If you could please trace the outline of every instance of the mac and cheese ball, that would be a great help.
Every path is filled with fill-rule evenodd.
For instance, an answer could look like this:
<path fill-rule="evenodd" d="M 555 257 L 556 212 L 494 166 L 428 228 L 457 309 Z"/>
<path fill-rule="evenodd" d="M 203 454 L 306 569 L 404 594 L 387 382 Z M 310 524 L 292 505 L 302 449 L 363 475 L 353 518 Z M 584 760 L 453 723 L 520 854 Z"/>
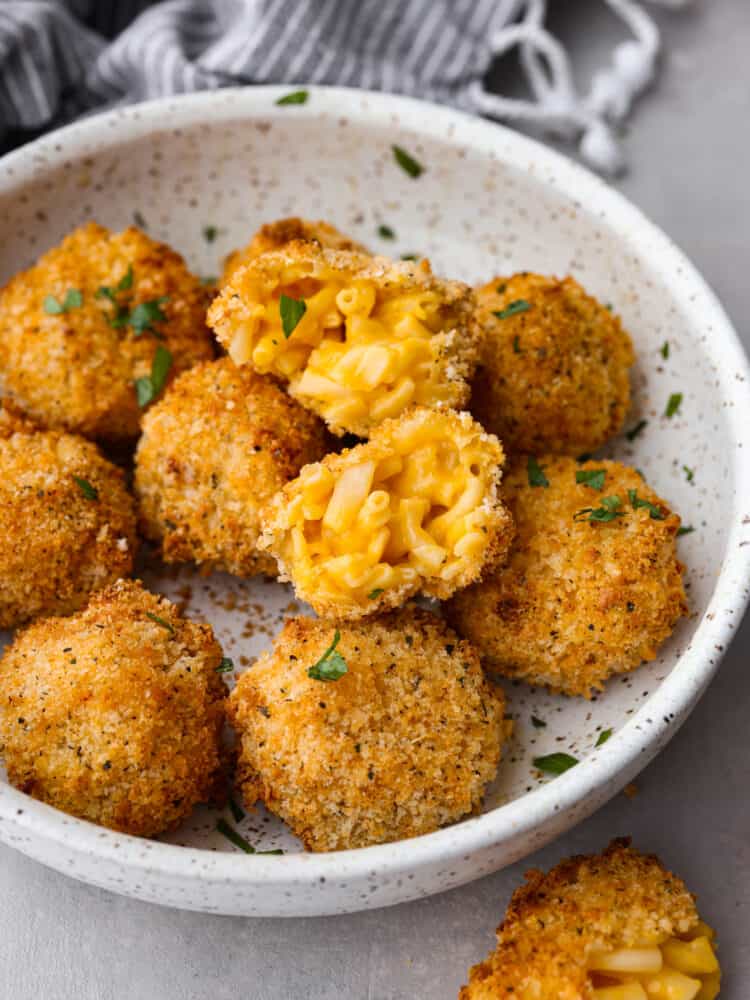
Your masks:
<path fill-rule="evenodd" d="M 273 375 L 288 384 L 290 393 L 305 406 L 320 415 L 338 436 L 350 432 L 365 438 L 386 418 L 395 418 L 413 404 L 442 408 L 463 406 L 469 398 L 469 383 L 477 357 L 478 326 L 475 319 L 473 293 L 466 285 L 434 278 L 427 263 L 396 262 L 359 253 L 327 250 L 313 243 L 293 242 L 278 251 L 264 254 L 236 272 L 209 309 L 208 318 L 220 342 L 238 366 L 249 364 L 261 373 Z"/>
<path fill-rule="evenodd" d="M 515 891 L 503 922 L 497 929 L 498 946 L 487 960 L 471 969 L 468 984 L 460 991 L 459 1000 L 616 1000 L 714 1000 L 720 992 L 720 969 L 714 948 L 714 932 L 699 919 L 694 899 L 680 879 L 664 868 L 656 856 L 639 854 L 626 840 L 616 840 L 599 856 L 568 858 L 546 874 L 538 870 L 529 871 L 526 884 Z"/>
<path fill-rule="evenodd" d="M 246 368 L 240 369 L 227 357 L 197 366 L 180 376 L 157 404 L 145 415 L 136 457 L 135 487 L 139 498 L 142 529 L 147 537 L 160 543 L 165 562 L 191 561 L 242 576 L 278 572 L 274 558 L 257 550 L 260 508 L 307 464 L 325 456 L 327 435 L 322 421 L 290 398 L 275 382 Z"/>
<path fill-rule="evenodd" d="M 562 280 L 524 272 L 508 278 L 499 277 L 477 291 L 479 319 L 484 330 L 479 365 L 473 386 L 471 410 L 486 428 L 500 437 L 509 452 L 578 454 L 595 450 L 620 430 L 630 405 L 629 370 L 634 361 L 633 346 L 619 319 L 569 277 Z"/>
<path fill-rule="evenodd" d="M 125 833 L 149 837 L 179 825 L 197 803 L 209 798 L 220 770 L 220 738 L 226 689 L 220 674 L 221 651 L 210 626 L 183 620 L 169 601 L 146 592 L 136 581 L 121 581 L 94 596 L 87 608 L 68 618 L 48 618 L 19 633 L 0 661 L 0 751 L 4 755 L 9 781 L 17 788 L 65 812 Z"/>
<path fill-rule="evenodd" d="M 248 245 L 229 254 L 225 260 L 221 284 L 227 283 L 238 269 L 263 254 L 281 248 L 294 241 L 314 242 L 322 247 L 334 250 L 355 251 L 365 254 L 369 253 L 367 248 L 351 239 L 329 223 L 321 220 L 311 221 L 295 217 L 289 217 L 264 225 L 254 234 Z"/>
<path fill-rule="evenodd" d="M 263 532 L 258 546 L 276 556 L 283 579 L 291 579 L 298 595 L 321 615 L 351 620 L 399 605 L 417 593 L 443 599 L 481 577 L 482 571 L 505 556 L 512 533 L 512 521 L 497 492 L 504 457 L 501 445 L 466 413 L 439 412 L 419 407 L 396 420 L 388 420 L 374 431 L 369 441 L 308 466 L 272 500 L 262 513 Z"/>
<path fill-rule="evenodd" d="M 80 607 L 92 592 L 130 573 L 137 545 L 134 504 L 125 487 L 123 472 L 102 457 L 95 445 L 78 436 L 58 431 L 41 431 L 7 404 L 0 404 L 0 629 L 13 628 L 42 615 L 70 613 Z"/>
<path fill-rule="evenodd" d="M 239 739 L 238 783 L 248 807 L 260 800 L 286 822 L 310 851 L 332 851 L 394 841 L 430 832 L 479 808 L 486 784 L 495 778 L 502 745 L 511 725 L 503 719 L 504 697 L 484 678 L 477 654 L 436 616 L 417 608 L 406 608 L 360 625 L 338 625 L 306 618 L 289 619 L 270 652 L 265 653 L 241 677 L 229 701 L 228 713 Z"/>
<path fill-rule="evenodd" d="M 154 391 L 141 396 L 156 398 L 163 383 L 174 374 L 214 355 L 205 320 L 206 290 L 177 253 L 134 228 L 116 234 L 92 222 L 77 229 L 39 259 L 33 267 L 15 276 L 0 293 L 0 385 L 26 412 L 48 426 L 65 428 L 99 440 L 132 440 L 138 435 L 140 412 L 136 380 L 152 380 Z M 151 379 L 158 350 L 156 380 Z"/>
<path fill-rule="evenodd" d="M 517 461 L 505 478 L 502 492 L 517 527 L 507 564 L 476 585 L 456 595 L 446 610 L 454 627 L 476 645 L 488 667 L 504 675 L 567 694 L 589 697 L 612 675 L 632 670 L 645 660 L 652 660 L 687 608 L 675 540 L 681 521 L 632 468 L 610 461 L 577 462 L 571 458 L 551 456 Z"/>

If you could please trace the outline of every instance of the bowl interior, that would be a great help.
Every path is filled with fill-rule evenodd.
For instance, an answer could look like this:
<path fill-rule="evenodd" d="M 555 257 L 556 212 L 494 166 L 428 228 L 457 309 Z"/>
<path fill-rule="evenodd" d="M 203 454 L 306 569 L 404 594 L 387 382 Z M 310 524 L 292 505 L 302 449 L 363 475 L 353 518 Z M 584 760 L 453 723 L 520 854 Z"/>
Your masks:
<path fill-rule="evenodd" d="M 181 252 L 200 276 L 216 275 L 224 254 L 245 242 L 260 224 L 288 214 L 328 220 L 377 251 L 394 256 L 411 253 L 429 256 L 437 273 L 476 282 L 524 269 L 575 277 L 621 315 L 636 344 L 638 359 L 633 375 L 634 404 L 627 428 L 644 418 L 649 424 L 634 442 L 621 436 L 605 452 L 635 466 L 694 530 L 678 542 L 686 566 L 692 617 L 683 621 L 654 662 L 610 683 L 605 693 L 589 702 L 559 698 L 518 685 L 505 685 L 516 732 L 483 808 L 489 812 L 527 794 L 543 780 L 532 766 L 532 757 L 559 749 L 585 759 L 603 730 L 617 731 L 646 704 L 679 661 L 706 610 L 726 553 L 735 484 L 727 395 L 718 378 L 719 351 L 701 310 L 693 307 L 689 294 L 680 297 L 637 231 L 625 232 L 589 201 L 582 205 L 555 186 L 554 165 L 509 165 L 503 153 L 509 134 L 498 128 L 496 146 L 482 151 L 458 139 L 450 123 L 437 135 L 399 121 L 399 112 L 368 117 L 368 97 L 362 94 L 338 112 L 329 96 L 324 107 L 276 108 L 272 99 L 252 113 L 171 126 L 168 112 L 148 136 L 120 133 L 117 118 L 71 150 L 50 143 L 35 158 L 32 174 L 0 165 L 0 218 L 0 280 L 26 266 L 76 225 L 92 218 L 115 229 L 137 222 Z M 205 579 L 186 569 L 175 572 L 144 563 L 146 584 L 183 602 L 187 615 L 210 620 L 229 655 L 244 669 L 269 642 L 286 613 L 299 609 L 289 588 L 264 580 L 239 581 L 219 574 Z M 236 849 L 216 832 L 216 812 L 203 808 L 168 839 L 174 843 L 230 852 Z M 255 847 L 299 850 L 299 845 L 278 821 L 258 809 L 238 825 Z M 394 163 L 391 143 L 397 142 L 426 167 L 419 179 L 412 179 Z M 671 393 L 683 393 L 681 409 L 670 420 L 663 415 Z M 395 241 L 378 236 L 381 223 L 396 231 Z M 206 227 L 218 230 L 214 240 L 206 239 Z M 532 716 L 545 721 L 544 729 L 532 725 Z"/>

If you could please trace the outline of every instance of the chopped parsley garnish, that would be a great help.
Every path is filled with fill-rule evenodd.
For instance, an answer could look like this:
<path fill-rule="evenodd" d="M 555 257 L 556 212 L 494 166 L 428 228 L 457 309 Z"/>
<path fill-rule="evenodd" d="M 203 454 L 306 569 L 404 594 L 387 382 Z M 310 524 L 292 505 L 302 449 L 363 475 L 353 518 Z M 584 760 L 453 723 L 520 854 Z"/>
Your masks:
<path fill-rule="evenodd" d="M 336 629 L 332 643 L 326 650 L 318 661 L 308 669 L 307 674 L 312 679 L 326 682 L 339 680 L 348 670 L 344 657 L 336 649 L 341 637 L 338 629 Z"/>
<path fill-rule="evenodd" d="M 375 588 L 367 595 L 369 600 L 375 600 L 384 592 L 382 588 Z"/>
<path fill-rule="evenodd" d="M 291 335 L 306 312 L 306 304 L 304 300 L 298 300 L 281 294 L 279 302 L 279 309 L 284 336 L 288 339 Z"/>
<path fill-rule="evenodd" d="M 693 482 L 694 476 L 694 470 L 686 465 L 683 465 L 682 468 L 685 474 L 687 482 Z"/>
<path fill-rule="evenodd" d="M 43 308 L 46 313 L 50 315 L 58 315 L 63 314 L 74 308 L 80 308 L 83 302 L 83 296 L 80 290 L 72 288 L 67 291 L 62 303 L 54 296 L 50 294 L 45 297 L 43 303 Z"/>
<path fill-rule="evenodd" d="M 204 286 L 211 286 L 216 284 L 218 280 L 217 276 L 213 275 L 209 275 L 200 278 L 201 284 Z"/>
<path fill-rule="evenodd" d="M 519 335 L 515 335 L 512 342 L 513 352 L 519 354 L 517 353 L 521 353 L 520 344 L 520 339 Z"/>
<path fill-rule="evenodd" d="M 651 519 L 658 520 L 662 520 L 666 517 L 659 507 L 645 499 L 639 498 L 635 489 L 628 489 L 628 497 L 633 508 L 635 509 L 644 508 L 648 510 Z"/>
<path fill-rule="evenodd" d="M 310 93 L 306 90 L 297 90 L 289 93 L 277 99 L 275 103 L 279 106 L 289 105 L 304 104 L 307 102 Z"/>
<path fill-rule="evenodd" d="M 246 854 L 259 855 L 280 855 L 284 853 L 281 849 L 266 851 L 258 851 L 236 830 L 221 817 L 217 822 L 216 829 L 232 843 Z"/>
<path fill-rule="evenodd" d="M 661 355 L 665 360 L 669 358 L 670 350 L 669 342 L 665 341 L 661 347 L 660 350 Z"/>
<path fill-rule="evenodd" d="M 136 225 L 142 229 L 147 229 L 147 224 L 146 220 L 140 211 L 136 210 L 133 213 L 133 219 Z"/>
<path fill-rule="evenodd" d="M 160 626 L 174 635 L 175 630 L 171 623 L 151 612 L 147 611 L 146 616 Z"/>
<path fill-rule="evenodd" d="M 606 476 L 606 469 L 595 469 L 593 470 L 577 470 L 575 474 L 576 483 L 586 485 L 593 489 L 600 491 L 604 488 Z"/>
<path fill-rule="evenodd" d="M 533 763 L 535 767 L 543 772 L 555 775 L 559 775 L 578 764 L 578 760 L 569 754 L 562 752 L 557 752 L 548 755 L 534 758 Z"/>
<path fill-rule="evenodd" d="M 670 395 L 665 411 L 665 417 L 670 418 L 679 411 L 683 398 L 683 393 L 674 393 Z"/>
<path fill-rule="evenodd" d="M 389 226 L 384 224 L 378 225 L 378 234 L 382 239 L 392 240 L 396 238 L 395 231 Z"/>
<path fill-rule="evenodd" d="M 678 537 L 692 533 L 695 529 L 692 525 L 683 526 L 681 525 L 676 533 Z"/>
<path fill-rule="evenodd" d="M 149 329 L 154 333 L 152 324 L 166 321 L 167 317 L 160 307 L 169 301 L 169 296 L 161 296 L 156 299 L 140 303 L 133 308 L 124 321 L 131 326 L 135 332 L 136 338 Z"/>
<path fill-rule="evenodd" d="M 162 392 L 172 365 L 172 354 L 160 343 L 156 350 L 152 363 L 152 368 L 150 376 L 143 376 L 135 380 L 136 395 L 139 407 L 143 408 L 153 401 Z"/>
<path fill-rule="evenodd" d="M 133 270 L 132 265 L 129 265 L 127 272 L 113 288 L 109 286 L 101 286 L 96 293 L 96 297 L 105 297 L 114 303 L 118 293 L 132 289 L 133 279 Z"/>
<path fill-rule="evenodd" d="M 214 242 L 218 235 L 219 231 L 217 227 L 213 225 L 208 225 L 203 227 L 202 234 L 205 240 L 209 243 Z"/>
<path fill-rule="evenodd" d="M 521 299 L 513 301 L 506 307 L 502 310 L 492 312 L 499 319 L 505 319 L 529 310 L 533 307 L 527 300 Z"/>
<path fill-rule="evenodd" d="M 168 296 L 163 296 L 137 304 L 131 310 L 129 300 L 122 301 L 117 297 L 122 293 L 132 289 L 133 281 L 133 269 L 131 264 L 126 273 L 114 287 L 108 286 L 101 286 L 96 293 L 96 298 L 106 298 L 114 307 L 113 311 L 107 317 L 109 324 L 117 329 L 130 325 L 137 337 L 148 330 L 160 337 L 160 333 L 154 329 L 153 324 L 166 321 L 167 317 L 160 307 L 170 300 Z"/>
<path fill-rule="evenodd" d="M 631 442 L 637 438 L 645 428 L 649 422 L 645 419 L 641 419 L 638 423 L 625 434 L 626 438 Z"/>
<path fill-rule="evenodd" d="M 527 461 L 527 474 L 529 487 L 538 487 L 549 488 L 549 481 L 545 475 L 542 468 L 538 463 L 535 457 L 530 455 Z"/>
<path fill-rule="evenodd" d="M 99 498 L 98 490 L 87 480 L 74 475 L 72 478 L 85 498 L 90 501 L 97 501 Z"/>
<path fill-rule="evenodd" d="M 424 167 L 407 152 L 401 147 L 397 145 L 393 145 L 392 150 L 395 161 L 411 178 L 418 178 L 424 171 Z"/>
<path fill-rule="evenodd" d="M 532 715 L 531 718 L 532 725 L 536 728 L 546 728 L 547 723 L 536 716 Z"/>
<path fill-rule="evenodd" d="M 416 262 L 420 259 L 419 255 L 415 253 L 405 253 L 400 255 L 400 259 L 404 261 L 412 261 Z"/>
<path fill-rule="evenodd" d="M 235 822 L 241 822 L 245 817 L 245 813 L 233 797 L 229 795 L 228 803 Z"/>
<path fill-rule="evenodd" d="M 497 294 L 501 294 L 500 295 L 504 294 L 507 288 L 507 284 L 503 282 L 503 284 L 497 286 L 496 289 Z"/>
<path fill-rule="evenodd" d="M 216 672 L 222 673 L 226 673 L 234 671 L 234 663 L 232 659 L 227 657 L 223 657 L 220 662 L 219 666 L 216 668 Z"/>
<path fill-rule="evenodd" d="M 607 523 L 624 516 L 624 512 L 618 511 L 617 508 L 620 507 L 622 502 L 619 496 L 614 495 L 601 498 L 601 507 L 595 508 L 583 508 L 574 514 L 574 521 L 586 521 L 596 523 Z"/>
<path fill-rule="evenodd" d="M 606 743 L 609 740 L 613 733 L 613 730 L 611 728 L 601 731 L 596 741 L 595 747 L 599 747 Z"/>

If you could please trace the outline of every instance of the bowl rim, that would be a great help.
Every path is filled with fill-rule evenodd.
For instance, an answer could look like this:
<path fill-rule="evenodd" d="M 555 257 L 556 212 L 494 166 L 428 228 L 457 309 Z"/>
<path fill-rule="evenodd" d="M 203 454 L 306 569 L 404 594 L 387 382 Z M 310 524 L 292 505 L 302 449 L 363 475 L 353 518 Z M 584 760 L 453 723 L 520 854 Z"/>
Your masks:
<path fill-rule="evenodd" d="M 609 226 L 639 248 L 678 301 L 692 295 L 691 309 L 700 312 L 722 352 L 717 377 L 733 451 L 731 462 L 736 486 L 724 557 L 709 603 L 685 651 L 654 693 L 605 744 L 562 775 L 505 804 L 432 833 L 387 844 L 330 853 L 291 853 L 279 856 L 252 856 L 176 845 L 114 832 L 57 810 L 4 783 L 0 787 L 0 830 L 11 827 L 78 853 L 91 854 L 129 869 L 203 882 L 229 882 L 255 888 L 367 877 L 372 874 L 389 877 L 481 851 L 523 834 L 597 796 L 597 805 L 617 792 L 678 730 L 711 680 L 739 624 L 750 595 L 750 544 L 741 499 L 750 495 L 750 462 L 742 462 L 750 437 L 750 367 L 737 333 L 712 290 L 683 252 L 630 201 L 591 172 L 543 144 L 496 123 L 417 99 L 350 88 L 295 84 L 229 88 L 161 98 L 92 115 L 27 144 L 1 159 L 0 195 L 89 151 L 115 148 L 159 132 L 235 120 L 307 118 L 338 119 L 345 114 L 365 124 L 445 142 L 456 142 L 492 157 L 502 144 L 502 162 L 524 173 L 531 171 L 578 207 L 603 209 Z M 274 101 L 290 91 L 305 88 L 311 96 L 306 104 L 277 107 Z M 642 727 L 646 715 L 652 724 Z"/>

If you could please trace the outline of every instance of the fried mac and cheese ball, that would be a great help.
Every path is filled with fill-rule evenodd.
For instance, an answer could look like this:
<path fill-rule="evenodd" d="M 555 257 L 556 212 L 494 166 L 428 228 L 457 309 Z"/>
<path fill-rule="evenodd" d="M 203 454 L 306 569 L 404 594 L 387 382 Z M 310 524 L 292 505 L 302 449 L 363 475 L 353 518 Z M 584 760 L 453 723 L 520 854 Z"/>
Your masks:
<path fill-rule="evenodd" d="M 497 278 L 476 292 L 479 303 L 478 317 L 484 332 L 471 403 L 472 412 L 488 430 L 498 435 L 510 452 L 578 454 L 594 450 L 620 430 L 630 405 L 629 370 L 635 359 L 631 341 L 616 316 L 587 293 L 573 278 L 557 279 L 524 272 L 508 278 Z"/>
<path fill-rule="evenodd" d="M 269 651 L 242 675 L 230 699 L 227 713 L 239 736 L 238 782 L 248 807 L 260 799 L 287 823 L 308 849 L 315 851 L 342 850 L 426 834 L 475 810 L 481 802 L 486 784 L 495 778 L 502 745 L 511 725 L 503 720 L 504 698 L 484 677 L 477 653 L 432 613 L 411 607 L 359 624 L 339 626 L 306 618 L 289 619 Z"/>
<path fill-rule="evenodd" d="M 86 609 L 68 618 L 48 618 L 19 633 L 0 661 L 0 745 L 11 785 L 59 809 L 118 831 L 150 837 L 178 825 L 197 803 L 209 798 L 220 768 L 220 737 L 226 688 L 218 672 L 222 652 L 209 625 L 183 620 L 170 602 L 147 592 L 135 581 L 120 581 L 93 597 Z"/>
<path fill-rule="evenodd" d="M 694 899 L 680 879 L 664 868 L 656 856 L 639 854 L 626 840 L 617 840 L 602 855 L 567 859 L 546 874 L 536 869 L 527 873 L 527 883 L 515 891 L 502 924 L 497 929 L 498 946 L 487 960 L 471 969 L 468 984 L 460 991 L 459 1000 L 598 1000 L 712 1000 L 719 995 L 720 972 L 711 929 L 699 919 Z"/>
<path fill-rule="evenodd" d="M 550 457 L 518 461 L 504 478 L 502 494 L 515 520 L 516 534 L 506 565 L 456 596 L 447 608 L 448 617 L 458 632 L 474 642 L 488 667 L 504 675 L 568 694 L 589 697 L 613 674 L 632 670 L 645 660 L 651 660 L 687 609 L 681 563 L 677 560 L 675 539 L 681 521 L 633 469 L 612 461 L 577 462 L 569 457 Z"/>
<path fill-rule="evenodd" d="M 163 558 L 168 562 L 191 561 L 246 577 L 260 573 L 277 574 L 275 559 L 257 550 L 260 507 L 299 472 L 302 466 L 324 457 L 326 436 L 322 421 L 294 401 L 269 378 L 235 366 L 227 357 L 197 366 L 180 376 L 158 403 L 146 413 L 136 456 L 135 488 L 139 497 L 142 529 L 148 538 L 161 542 Z"/>
<path fill-rule="evenodd" d="M 90 593 L 130 573 L 137 545 L 134 503 L 126 489 L 122 471 L 103 458 L 94 444 L 80 437 L 65 432 L 40 430 L 9 406 L 0 404 L 0 629 L 13 628 L 41 615 L 70 613 L 84 604 Z"/>
<path fill-rule="evenodd" d="M 77 229 L 39 259 L 33 267 L 16 275 L 0 292 L 0 385 L 26 412 L 46 425 L 69 429 L 100 440 L 128 440 L 137 437 L 141 410 L 136 392 L 135 380 L 152 380 L 154 361 L 159 350 L 154 398 L 163 379 L 213 355 L 213 347 L 205 323 L 206 291 L 177 253 L 133 227 L 116 234 L 92 222 Z"/>
<path fill-rule="evenodd" d="M 367 248 L 351 239 L 329 223 L 321 220 L 311 221 L 295 217 L 290 217 L 263 225 L 254 235 L 248 245 L 229 254 L 225 260 L 221 284 L 227 283 L 238 269 L 263 254 L 281 248 L 294 241 L 314 242 L 325 248 L 335 250 L 354 251 L 365 254 L 369 253 Z"/>
<path fill-rule="evenodd" d="M 512 520 L 497 494 L 504 457 L 500 443 L 480 427 L 467 413 L 441 412 L 418 407 L 396 420 L 388 420 L 374 431 L 369 441 L 303 468 L 300 475 L 275 496 L 262 513 L 263 532 L 259 545 L 277 557 L 282 579 L 291 579 L 298 595 L 324 617 L 354 619 L 400 605 L 417 593 L 443 599 L 479 578 L 485 568 L 505 556 L 512 533 Z"/>
<path fill-rule="evenodd" d="M 212 304 L 207 317 L 218 338 L 237 365 L 251 364 L 256 370 L 288 382 L 290 393 L 308 408 L 319 414 L 336 434 L 350 432 L 366 438 L 383 419 L 396 417 L 414 403 L 439 408 L 463 406 L 469 398 L 469 383 L 477 357 L 478 325 L 475 321 L 473 292 L 465 285 L 434 278 L 427 263 L 398 262 L 359 253 L 327 250 L 313 243 L 292 242 L 280 250 L 264 254 L 236 272 Z"/>

